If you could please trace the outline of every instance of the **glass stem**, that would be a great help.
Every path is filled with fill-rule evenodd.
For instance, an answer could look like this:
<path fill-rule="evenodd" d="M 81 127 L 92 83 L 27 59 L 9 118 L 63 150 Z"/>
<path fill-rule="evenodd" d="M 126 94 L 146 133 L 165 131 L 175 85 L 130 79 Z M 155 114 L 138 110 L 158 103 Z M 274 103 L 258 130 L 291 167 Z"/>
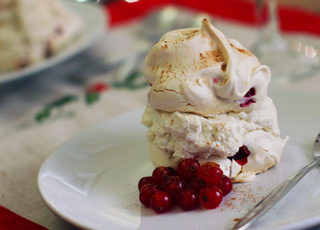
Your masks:
<path fill-rule="evenodd" d="M 277 0 L 269 0 L 267 1 L 268 7 L 268 22 L 266 26 L 265 33 L 266 31 L 266 36 L 272 36 L 276 37 L 280 36 L 279 30 L 279 25 L 277 11 Z"/>
<path fill-rule="evenodd" d="M 262 39 L 272 44 L 272 46 L 276 49 L 285 49 L 286 47 L 286 43 L 284 39 L 282 37 L 280 32 L 280 28 L 278 14 L 278 4 L 277 0 L 267 0 L 268 14 L 268 21 L 266 26 L 262 30 L 262 34 L 263 38 Z"/>

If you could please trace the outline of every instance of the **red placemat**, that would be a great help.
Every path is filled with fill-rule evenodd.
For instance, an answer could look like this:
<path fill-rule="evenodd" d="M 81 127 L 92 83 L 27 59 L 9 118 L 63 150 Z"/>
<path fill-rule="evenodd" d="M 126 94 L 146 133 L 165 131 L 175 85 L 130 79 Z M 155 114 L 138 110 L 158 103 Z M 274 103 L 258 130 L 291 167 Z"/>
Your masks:
<path fill-rule="evenodd" d="M 21 229 L 26 230 L 30 229 L 35 230 L 42 230 L 47 229 L 37 224 L 20 216 L 1 206 L 0 207 L 0 230 L 19 230 Z"/>
<path fill-rule="evenodd" d="M 155 8 L 170 4 L 193 9 L 211 14 L 214 16 L 234 21 L 251 25 L 255 25 L 255 7 L 253 2 L 236 0 L 203 0 L 199 1 L 191 0 L 157 0 L 153 1 L 147 0 L 141 0 L 131 3 L 122 0 L 120 1 L 116 1 L 110 4 L 106 7 L 111 17 L 111 26 L 115 26 L 123 22 L 141 17 Z M 320 35 L 320 14 L 305 10 L 287 6 L 279 6 L 279 10 L 280 26 L 283 31 L 289 32 L 291 31 L 302 32 L 316 35 Z"/>

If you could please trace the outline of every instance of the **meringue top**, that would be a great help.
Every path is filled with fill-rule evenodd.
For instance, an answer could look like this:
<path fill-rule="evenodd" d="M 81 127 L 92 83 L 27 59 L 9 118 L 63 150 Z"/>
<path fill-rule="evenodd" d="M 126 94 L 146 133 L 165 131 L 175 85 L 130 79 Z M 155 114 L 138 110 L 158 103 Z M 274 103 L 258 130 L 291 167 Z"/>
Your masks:
<path fill-rule="evenodd" d="M 179 111 L 180 112 L 189 112 L 206 116 L 227 112 L 231 112 L 251 111 L 261 106 L 267 95 L 267 88 L 270 81 L 271 73 L 269 68 L 265 65 L 261 65 L 257 58 L 247 50 L 237 41 L 232 39 L 228 39 L 217 29 L 209 23 L 207 19 L 203 19 L 201 29 L 193 28 L 177 30 L 166 33 L 151 49 L 145 60 L 143 71 L 145 77 L 151 86 L 151 88 L 148 94 L 149 103 L 153 108 L 169 112 Z"/>

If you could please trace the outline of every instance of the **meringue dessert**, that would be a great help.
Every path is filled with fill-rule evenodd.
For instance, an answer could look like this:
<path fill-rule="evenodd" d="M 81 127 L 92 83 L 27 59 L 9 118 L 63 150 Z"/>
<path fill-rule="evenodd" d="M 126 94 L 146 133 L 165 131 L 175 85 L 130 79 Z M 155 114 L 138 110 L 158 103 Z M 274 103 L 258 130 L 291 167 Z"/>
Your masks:
<path fill-rule="evenodd" d="M 83 22 L 75 13 L 71 12 L 65 7 L 61 1 L 57 0 L 0 0 L 0 72 L 8 72 L 38 63 L 45 59 L 55 55 L 70 45 L 79 34 L 83 27 Z"/>
<path fill-rule="evenodd" d="M 289 137 L 280 138 L 280 131 L 278 126 L 276 109 L 271 98 L 267 96 L 268 86 L 271 76 L 271 71 L 267 66 L 261 65 L 256 57 L 235 40 L 227 38 L 204 18 L 201 29 L 194 28 L 177 30 L 166 33 L 151 49 L 144 62 L 143 74 L 151 87 L 148 93 L 148 103 L 142 118 L 142 123 L 149 128 L 147 134 L 150 157 L 155 166 L 169 166 L 175 168 L 178 162 L 186 158 L 196 158 L 200 163 L 210 161 L 218 163 L 226 176 L 230 177 L 233 182 L 247 182 L 253 180 L 257 174 L 265 171 L 279 163 L 282 151 Z"/>

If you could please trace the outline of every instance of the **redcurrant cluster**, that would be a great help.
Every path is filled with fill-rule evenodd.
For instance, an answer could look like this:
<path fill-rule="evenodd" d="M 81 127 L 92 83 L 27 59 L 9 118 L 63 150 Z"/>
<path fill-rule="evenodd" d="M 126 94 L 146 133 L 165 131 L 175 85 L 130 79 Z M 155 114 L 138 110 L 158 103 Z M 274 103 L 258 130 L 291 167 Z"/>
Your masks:
<path fill-rule="evenodd" d="M 142 177 L 139 181 L 138 188 L 140 192 L 139 197 L 140 202 L 146 206 L 151 208 L 158 213 L 163 213 L 169 211 L 175 203 L 176 204 L 186 211 L 191 210 L 201 206 L 207 209 L 213 209 L 218 207 L 224 196 L 228 194 L 232 189 L 232 182 L 227 176 L 223 175 L 223 172 L 218 164 L 211 162 L 206 162 L 201 165 L 198 161 L 192 158 L 188 158 L 179 162 L 176 170 L 169 167 L 160 166 L 155 168 L 151 176 Z"/>

